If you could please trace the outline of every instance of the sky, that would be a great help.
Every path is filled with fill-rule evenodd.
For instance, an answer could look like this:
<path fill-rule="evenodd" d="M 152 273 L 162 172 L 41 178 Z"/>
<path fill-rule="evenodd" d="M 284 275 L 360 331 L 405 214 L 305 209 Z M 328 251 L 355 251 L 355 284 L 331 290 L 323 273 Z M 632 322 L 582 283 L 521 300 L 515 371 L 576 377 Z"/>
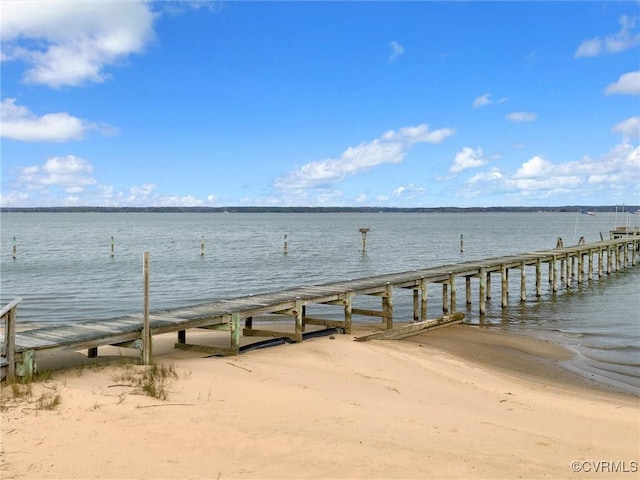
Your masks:
<path fill-rule="evenodd" d="M 479 2 L 133 1 L 2 0 L 0 4 L 1 207 L 101 206 L 362 206 L 375 207 L 633 205 L 640 204 L 640 1 L 608 2 Z"/>

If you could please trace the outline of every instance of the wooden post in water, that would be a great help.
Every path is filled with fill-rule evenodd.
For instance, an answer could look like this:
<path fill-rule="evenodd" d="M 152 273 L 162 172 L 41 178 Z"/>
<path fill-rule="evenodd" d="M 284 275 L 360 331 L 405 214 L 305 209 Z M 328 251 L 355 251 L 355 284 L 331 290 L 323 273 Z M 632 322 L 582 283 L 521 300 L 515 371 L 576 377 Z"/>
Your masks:
<path fill-rule="evenodd" d="M 526 300 L 526 280 L 525 265 L 526 267 L 525 261 L 522 261 L 520 271 L 521 269 L 521 279 L 520 298 L 521 302 L 525 302 Z"/>
<path fill-rule="evenodd" d="M 612 254 L 612 248 L 610 247 L 608 248 L 607 249 L 607 272 L 606 270 L 607 275 L 610 275 L 612 272 L 612 261 L 613 263 Z"/>
<path fill-rule="evenodd" d="M 142 344 L 142 361 L 143 365 L 151 365 L 152 354 L 151 349 L 152 349 L 151 336 L 149 321 L 149 251 L 145 251 L 143 254 L 143 269 L 144 301 L 143 315 Z"/>
<path fill-rule="evenodd" d="M 486 315 L 486 282 L 490 277 L 485 271 L 484 267 L 480 267 L 479 278 L 479 307 L 480 315 Z"/>
<path fill-rule="evenodd" d="M 571 287 L 572 279 L 571 265 L 572 263 L 569 258 L 567 258 L 565 263 L 566 267 L 566 276 L 565 274 L 566 287 L 569 288 Z"/>
<path fill-rule="evenodd" d="M 553 283 L 552 290 L 554 293 L 558 291 L 558 265 L 556 256 L 554 254 L 553 259 Z"/>
<path fill-rule="evenodd" d="M 455 312 L 457 307 L 456 289 L 455 280 L 455 276 L 452 271 L 450 274 L 450 282 L 451 288 L 450 299 L 451 297 L 450 307 L 452 312 Z"/>
<path fill-rule="evenodd" d="M 466 305 L 471 305 L 471 277 L 466 275 L 465 280 L 465 289 Z"/>
<path fill-rule="evenodd" d="M 114 236 L 111 236 L 110 252 L 110 256 L 113 258 L 115 254 L 115 247 L 114 240 Z"/>
<path fill-rule="evenodd" d="M 541 274 L 542 267 L 540 258 L 536 258 L 536 275 L 535 279 L 536 291 L 536 297 L 540 298 L 542 294 L 541 289 L 541 280 L 542 272 Z"/>
<path fill-rule="evenodd" d="M 578 284 L 582 283 L 584 271 L 582 270 L 584 269 L 583 262 L 583 253 L 579 251 L 578 255 L 577 272 L 577 280 Z"/>
<path fill-rule="evenodd" d="M 204 236 L 201 236 L 200 254 L 202 256 L 206 255 L 205 254 L 205 243 Z"/>
<path fill-rule="evenodd" d="M 508 304 L 508 276 L 506 264 L 502 264 L 501 269 L 501 284 L 502 290 L 501 295 L 502 293 L 501 304 L 502 308 L 506 308 Z"/>
<path fill-rule="evenodd" d="M 16 238 L 14 235 L 13 239 L 12 254 L 13 261 L 14 260 L 17 258 L 17 249 Z"/>
<path fill-rule="evenodd" d="M 283 250 L 283 254 L 288 254 L 288 243 L 287 234 L 284 234 L 284 241 Z"/>
<path fill-rule="evenodd" d="M 463 234 L 461 234 L 460 237 L 460 253 L 463 253 L 464 251 L 464 243 Z"/>
<path fill-rule="evenodd" d="M 588 262 L 588 280 L 592 280 L 593 278 L 593 259 L 594 251 L 590 249 L 589 251 Z"/>
<path fill-rule="evenodd" d="M 362 239 L 362 253 L 365 253 L 366 251 L 366 241 L 367 233 L 368 233 L 370 229 L 367 227 L 363 227 L 359 229 Z"/>
<path fill-rule="evenodd" d="M 604 249 L 605 248 L 601 247 L 598 250 L 598 276 L 601 277 L 603 276 L 603 253 Z"/>

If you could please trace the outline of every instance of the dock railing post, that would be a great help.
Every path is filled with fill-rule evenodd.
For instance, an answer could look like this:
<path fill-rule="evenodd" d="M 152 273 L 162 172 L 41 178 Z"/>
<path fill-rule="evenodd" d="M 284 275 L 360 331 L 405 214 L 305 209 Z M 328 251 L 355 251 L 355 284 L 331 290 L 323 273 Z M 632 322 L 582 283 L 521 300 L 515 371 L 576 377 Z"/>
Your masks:
<path fill-rule="evenodd" d="M 151 335 L 149 323 L 149 251 L 142 252 L 143 253 L 144 299 L 143 327 L 142 334 L 142 361 L 143 365 L 151 365 L 152 352 Z"/>
<path fill-rule="evenodd" d="M 7 380 L 9 383 L 15 381 L 15 353 L 16 315 L 17 305 L 21 302 L 22 298 L 17 297 L 0 311 L 0 318 L 4 318 L 5 327 L 4 330 L 5 339 L 4 337 L 3 353 L 8 363 L 7 368 Z"/>

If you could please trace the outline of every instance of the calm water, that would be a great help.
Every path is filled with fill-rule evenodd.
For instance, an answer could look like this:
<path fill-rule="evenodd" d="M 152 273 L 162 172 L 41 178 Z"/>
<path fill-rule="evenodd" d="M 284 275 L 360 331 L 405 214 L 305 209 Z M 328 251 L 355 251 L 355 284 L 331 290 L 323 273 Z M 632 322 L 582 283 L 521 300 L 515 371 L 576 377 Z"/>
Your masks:
<path fill-rule="evenodd" d="M 0 299 L 3 305 L 18 295 L 24 299 L 17 312 L 20 323 L 65 323 L 139 313 L 142 309 L 142 252 L 148 250 L 151 256 L 151 309 L 178 307 L 216 299 L 273 291 L 303 285 L 409 270 L 462 261 L 552 248 L 560 236 L 566 245 L 575 244 L 582 235 L 589 243 L 601 239 L 616 223 L 638 225 L 638 217 L 602 213 L 592 217 L 579 213 L 379 213 L 282 214 L 164 213 L 3 213 L 1 218 Z M 485 320 L 489 325 L 559 341 L 579 352 L 579 370 L 595 379 L 640 395 L 640 266 L 600 280 L 596 279 L 553 295 L 545 281 L 542 299 L 537 299 L 532 284 L 524 307 L 519 302 L 519 275 L 510 275 L 510 307 L 504 311 L 500 306 L 499 279 L 493 279 L 493 294 Z M 411 319 L 410 291 L 395 291 L 394 310 L 397 320 Z M 429 290 L 429 316 L 441 315 L 441 287 L 434 285 Z M 467 311 L 467 321 L 478 324 L 477 284 L 474 280 L 473 305 Z M 362 254 L 359 227 L 370 227 L 366 254 Z M 458 286 L 458 309 L 464 309 L 464 280 Z M 284 234 L 288 236 L 288 255 L 283 254 Z M 17 245 L 17 260 L 12 259 L 13 236 Z M 115 242 L 115 257 L 110 256 L 111 236 Z M 201 237 L 205 239 L 205 256 L 200 255 Z M 464 234 L 464 253 L 460 253 L 460 236 Z M 527 277 L 533 281 L 533 270 Z"/>

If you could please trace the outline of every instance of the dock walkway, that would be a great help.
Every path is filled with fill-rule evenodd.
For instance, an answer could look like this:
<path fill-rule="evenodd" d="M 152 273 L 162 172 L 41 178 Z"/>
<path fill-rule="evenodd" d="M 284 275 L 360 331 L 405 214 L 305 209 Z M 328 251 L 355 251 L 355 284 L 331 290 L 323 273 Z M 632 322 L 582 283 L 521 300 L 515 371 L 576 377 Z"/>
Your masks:
<path fill-rule="evenodd" d="M 442 284 L 442 309 L 445 314 L 456 310 L 457 297 L 456 278 L 465 278 L 466 303 L 471 305 L 471 279 L 479 279 L 479 314 L 486 313 L 486 300 L 491 296 L 491 278 L 494 273 L 501 277 L 502 308 L 508 307 L 509 270 L 520 270 L 520 300 L 526 300 L 526 270 L 534 267 L 536 296 L 542 296 L 542 273 L 544 264 L 552 291 L 556 293 L 562 283 L 569 289 L 574 281 L 580 283 L 596 274 L 601 277 L 636 264 L 637 253 L 640 248 L 640 237 L 634 236 L 553 249 L 451 264 L 428 268 L 297 288 L 212 302 L 186 307 L 153 311 L 147 316 L 150 335 L 178 332 L 177 348 L 201 350 L 211 354 L 236 355 L 240 352 L 240 336 L 283 337 L 295 342 L 302 341 L 306 325 L 318 325 L 337 328 L 350 334 L 353 315 L 379 317 L 388 330 L 393 327 L 393 290 L 399 288 L 413 290 L 413 321 L 427 321 L 427 284 Z M 16 299 L 0 311 L 0 320 L 4 320 L 5 328 L 0 338 L 3 348 L 0 360 L 8 378 L 22 374 L 22 370 L 32 368 L 36 354 L 51 353 L 58 351 L 88 349 L 90 356 L 97 356 L 99 346 L 112 345 L 144 349 L 143 333 L 145 314 L 140 314 L 105 320 L 94 320 L 16 331 L 16 310 L 20 299 Z M 228 347 L 191 345 L 186 343 L 186 331 L 195 327 L 228 331 L 230 338 Z M 283 331 L 254 327 L 262 315 L 284 315 L 293 320 L 293 325 Z M 330 305 L 344 310 L 343 320 L 314 318 L 306 314 L 306 307 L 312 305 Z M 380 297 L 381 310 L 362 309 L 354 306 L 354 298 L 363 295 Z M 269 321 L 269 328 L 277 328 Z"/>

